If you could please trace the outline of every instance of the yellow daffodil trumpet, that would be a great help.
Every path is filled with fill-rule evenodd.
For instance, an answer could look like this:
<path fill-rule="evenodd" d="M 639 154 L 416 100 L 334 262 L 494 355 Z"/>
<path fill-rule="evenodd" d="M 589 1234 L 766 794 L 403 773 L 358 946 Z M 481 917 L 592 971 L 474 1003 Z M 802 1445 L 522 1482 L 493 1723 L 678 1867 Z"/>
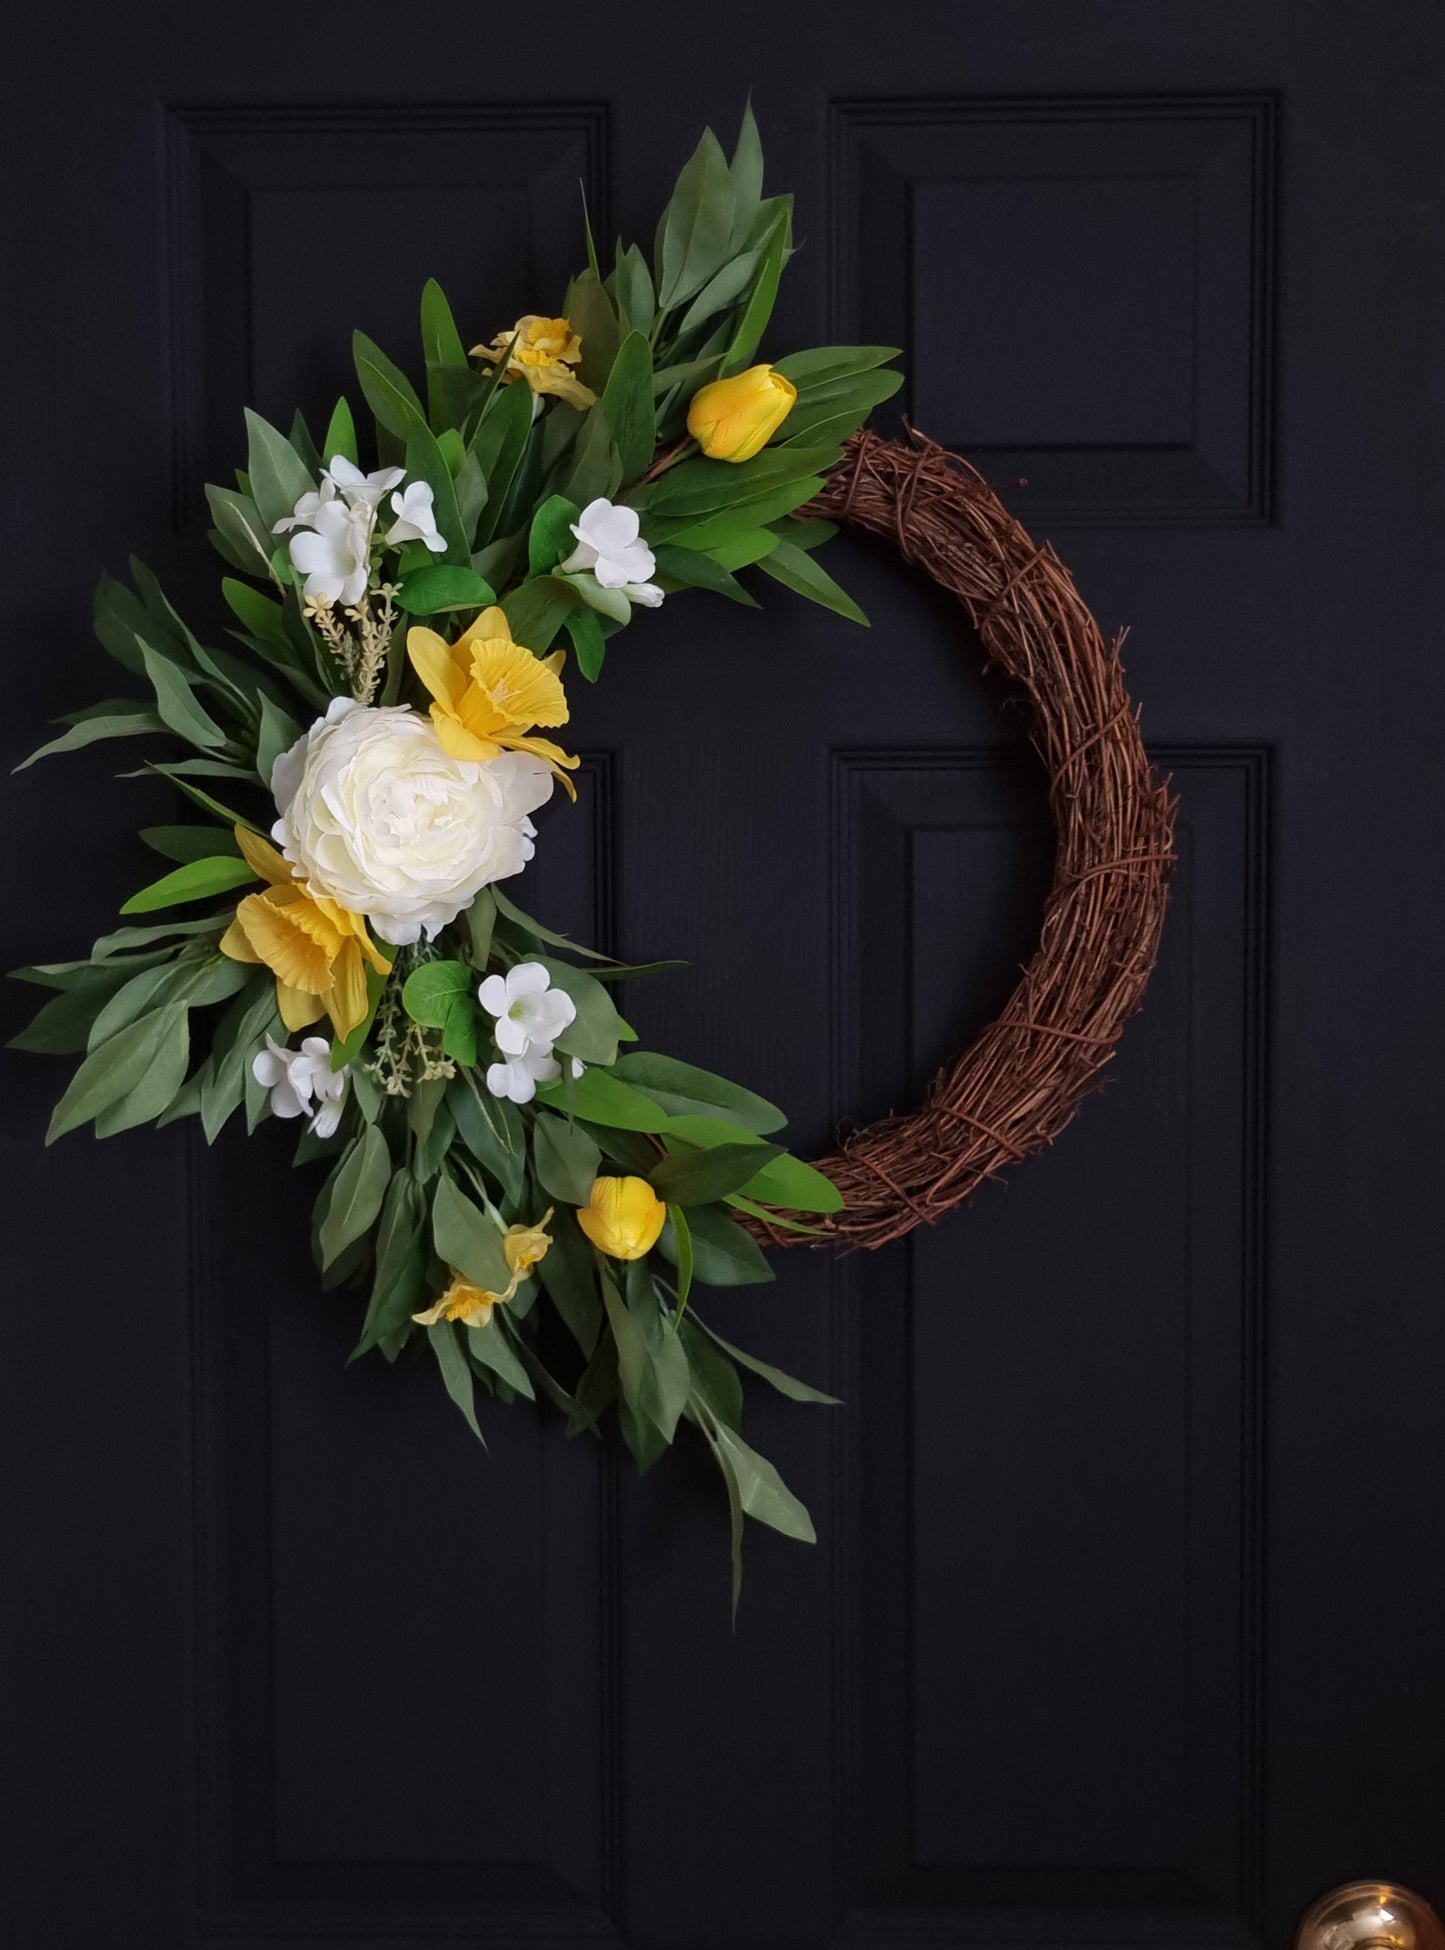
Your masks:
<path fill-rule="evenodd" d="M 666 1207 L 646 1180 L 635 1176 L 600 1176 L 593 1181 L 588 1204 L 577 1211 L 578 1224 L 589 1241 L 603 1254 L 621 1260 L 637 1260 L 646 1255 L 657 1241 L 666 1219 Z"/>
<path fill-rule="evenodd" d="M 511 331 L 498 333 L 490 345 L 473 347 L 471 354 L 493 367 L 506 357 L 502 378 L 505 384 L 521 376 L 537 395 L 558 397 L 585 411 L 596 403 L 596 394 L 578 379 L 571 369 L 580 361 L 582 341 L 565 317 L 551 318 L 529 313 L 518 320 Z"/>
<path fill-rule="evenodd" d="M 329 1014 L 338 1039 L 343 1040 L 367 1017 L 368 1000 L 365 964 L 385 975 L 393 964 L 369 938 L 365 919 L 314 893 L 294 876 L 290 863 L 266 840 L 238 825 L 234 830 L 242 855 L 267 888 L 243 898 L 219 946 L 233 960 L 267 965 L 276 977 L 277 1007 L 288 1030 L 295 1032 Z"/>
<path fill-rule="evenodd" d="M 556 727 L 568 722 L 569 710 L 560 674 L 566 655 L 561 650 L 543 658 L 513 640 L 507 616 L 495 605 L 484 610 L 451 646 L 432 629 L 417 625 L 408 630 L 407 647 L 411 663 L 432 697 L 430 712 L 439 742 L 452 758 L 476 763 L 495 758 L 506 749 L 542 757 L 575 800 L 575 788 L 566 774 L 580 762 L 551 741 L 531 734 L 534 726 Z"/>
<path fill-rule="evenodd" d="M 786 419 L 797 398 L 797 390 L 787 378 L 768 364 L 760 364 L 733 376 L 706 384 L 694 396 L 687 415 L 687 428 L 706 457 L 736 463 L 753 458 L 775 434 Z"/>

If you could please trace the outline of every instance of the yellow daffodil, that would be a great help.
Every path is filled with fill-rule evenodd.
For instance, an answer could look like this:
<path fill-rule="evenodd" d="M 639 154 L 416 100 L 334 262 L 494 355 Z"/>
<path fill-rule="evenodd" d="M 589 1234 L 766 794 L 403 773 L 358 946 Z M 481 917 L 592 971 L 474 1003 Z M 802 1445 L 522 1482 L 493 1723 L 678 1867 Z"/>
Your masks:
<path fill-rule="evenodd" d="M 510 1301 L 548 1251 L 552 1242 L 546 1229 L 555 1209 L 550 1207 L 534 1227 L 515 1223 L 507 1228 L 501 1243 L 512 1276 L 505 1292 L 496 1292 L 471 1284 L 456 1273 L 439 1300 L 429 1309 L 411 1316 L 417 1323 L 430 1326 L 442 1320 L 459 1322 L 470 1327 L 482 1328 L 489 1324 L 494 1307 Z"/>
<path fill-rule="evenodd" d="M 639 1177 L 600 1176 L 593 1181 L 588 1204 L 577 1212 L 578 1224 L 591 1243 L 604 1254 L 622 1260 L 640 1260 L 658 1240 L 666 1218 L 666 1207 L 648 1182 Z"/>
<path fill-rule="evenodd" d="M 383 975 L 392 965 L 368 936 L 365 919 L 312 892 L 295 878 L 287 860 L 263 838 L 238 825 L 234 831 L 245 860 L 269 886 L 244 898 L 220 943 L 221 951 L 237 961 L 265 964 L 276 975 L 277 1005 L 287 1029 L 294 1032 L 329 1014 L 338 1038 L 343 1040 L 365 1019 L 367 1008 L 366 962 Z"/>
<path fill-rule="evenodd" d="M 473 347 L 471 353 L 494 367 L 512 346 L 503 375 L 505 383 L 522 376 L 536 394 L 556 396 L 584 410 L 595 404 L 596 394 L 580 382 L 570 369 L 580 361 L 582 340 L 565 317 L 551 318 L 530 314 L 519 319 L 511 331 L 498 333 L 490 345 Z"/>
<path fill-rule="evenodd" d="M 518 1283 L 514 1280 L 505 1292 L 497 1293 L 469 1283 L 456 1274 L 439 1300 L 431 1307 L 412 1316 L 414 1321 L 429 1326 L 444 1320 L 478 1328 L 489 1324 L 494 1307 L 505 1303 L 513 1297 Z"/>
<path fill-rule="evenodd" d="M 736 463 L 753 458 L 784 422 L 797 399 L 797 388 L 768 364 L 760 364 L 730 377 L 706 384 L 694 395 L 688 413 L 686 426 L 706 457 Z"/>
<path fill-rule="evenodd" d="M 419 625 L 408 630 L 407 647 L 411 662 L 433 699 L 431 716 L 441 747 L 456 760 L 478 762 L 496 758 L 504 750 L 522 751 L 543 758 L 575 799 L 575 789 L 565 773 L 580 763 L 549 740 L 532 736 L 532 726 L 562 726 L 570 713 L 560 675 L 566 653 L 558 651 L 543 659 L 513 640 L 505 612 L 496 606 L 485 609 L 451 646 L 433 630 Z"/>
<path fill-rule="evenodd" d="M 546 1255 L 553 1241 L 546 1229 L 553 1216 L 554 1208 L 549 1207 L 541 1220 L 531 1227 L 515 1223 L 509 1226 L 502 1241 L 505 1258 L 515 1277 L 514 1284 L 519 1284 L 531 1275 L 532 1270 Z"/>

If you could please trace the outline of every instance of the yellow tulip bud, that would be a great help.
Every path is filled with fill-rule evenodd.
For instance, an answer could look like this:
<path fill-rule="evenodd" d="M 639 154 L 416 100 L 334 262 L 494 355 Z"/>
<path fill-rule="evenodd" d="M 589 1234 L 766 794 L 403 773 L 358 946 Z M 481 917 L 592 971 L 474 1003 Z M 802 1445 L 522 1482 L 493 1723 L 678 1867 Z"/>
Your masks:
<path fill-rule="evenodd" d="M 755 456 L 784 422 L 797 398 L 797 388 L 770 365 L 760 364 L 733 376 L 704 385 L 692 399 L 687 418 L 687 428 L 707 457 L 732 462 L 743 462 Z"/>
<path fill-rule="evenodd" d="M 639 1177 L 598 1176 L 592 1184 L 588 1205 L 578 1210 L 578 1222 L 587 1239 L 601 1252 L 619 1260 L 636 1260 L 644 1256 L 657 1241 L 666 1218 L 666 1208 L 651 1186 Z"/>

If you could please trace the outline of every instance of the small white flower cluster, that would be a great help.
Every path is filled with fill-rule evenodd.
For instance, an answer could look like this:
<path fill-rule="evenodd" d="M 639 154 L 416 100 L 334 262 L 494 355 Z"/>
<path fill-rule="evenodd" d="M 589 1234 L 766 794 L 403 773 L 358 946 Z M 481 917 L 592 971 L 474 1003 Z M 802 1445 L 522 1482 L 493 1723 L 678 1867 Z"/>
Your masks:
<path fill-rule="evenodd" d="M 657 568 L 654 554 L 641 537 L 639 516 L 633 508 L 597 497 L 582 510 L 577 522 L 569 525 L 578 545 L 559 566 L 559 573 L 578 577 L 578 590 L 589 604 L 625 623 L 633 604 L 654 608 L 661 605 L 665 592 L 650 580 Z M 592 580 L 590 586 L 579 578 L 589 575 Z"/>
<path fill-rule="evenodd" d="M 268 1033 L 265 1050 L 257 1053 L 252 1064 L 255 1079 L 270 1091 L 270 1110 L 278 1118 L 292 1118 L 312 1113 L 309 1130 L 320 1138 L 328 1138 L 337 1130 L 349 1087 L 350 1065 L 332 1070 L 330 1042 L 320 1036 L 307 1037 L 296 1052 L 276 1044 Z"/>
<path fill-rule="evenodd" d="M 292 534 L 288 546 L 293 570 L 304 579 L 305 598 L 352 606 L 360 603 L 368 587 L 378 511 L 383 497 L 389 493 L 391 510 L 397 518 L 381 538 L 388 548 L 419 540 L 432 553 L 444 552 L 447 544 L 436 525 L 433 488 L 427 482 L 413 481 L 402 490 L 406 470 L 391 466 L 366 475 L 343 456 L 335 455 L 321 476 L 318 488 L 299 497 L 291 516 L 277 522 L 272 532 Z"/>
<path fill-rule="evenodd" d="M 522 1105 L 534 1098 L 537 1083 L 554 1081 L 562 1072 L 553 1052 L 555 1041 L 576 1018 L 576 1005 L 568 994 L 551 986 L 547 969 L 538 962 L 521 962 L 504 977 L 495 973 L 484 978 L 478 992 L 481 1005 L 496 1019 L 495 1038 L 503 1060 L 488 1066 L 486 1082 L 493 1095 Z M 570 1063 L 574 1078 L 582 1074 L 583 1065 L 574 1057 Z"/>

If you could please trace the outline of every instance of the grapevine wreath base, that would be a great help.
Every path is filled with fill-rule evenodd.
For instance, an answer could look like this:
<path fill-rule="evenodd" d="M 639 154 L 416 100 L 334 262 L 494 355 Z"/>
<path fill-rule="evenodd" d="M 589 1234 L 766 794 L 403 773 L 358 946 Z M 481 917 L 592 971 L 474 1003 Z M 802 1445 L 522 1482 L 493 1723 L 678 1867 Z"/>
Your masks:
<path fill-rule="evenodd" d="M 1040 943 L 1007 1005 L 967 1051 L 940 1071 L 920 1107 L 870 1124 L 817 1164 L 844 1195 L 844 1209 L 826 1222 L 829 1238 L 876 1248 L 948 1213 L 996 1171 L 1052 1143 L 1099 1080 L 1127 1018 L 1140 1004 L 1158 953 L 1172 853 L 1174 802 L 1151 768 L 1120 662 L 1121 636 L 1108 644 L 1051 545 L 1035 543 L 970 464 L 916 433 L 907 444 L 864 428 L 848 442 L 845 456 L 807 512 L 892 538 L 904 557 L 964 604 L 991 664 L 1026 691 L 1049 778 L 1049 800 L 1059 842 Z M 770 1245 L 820 1242 L 768 1227 Z"/>

